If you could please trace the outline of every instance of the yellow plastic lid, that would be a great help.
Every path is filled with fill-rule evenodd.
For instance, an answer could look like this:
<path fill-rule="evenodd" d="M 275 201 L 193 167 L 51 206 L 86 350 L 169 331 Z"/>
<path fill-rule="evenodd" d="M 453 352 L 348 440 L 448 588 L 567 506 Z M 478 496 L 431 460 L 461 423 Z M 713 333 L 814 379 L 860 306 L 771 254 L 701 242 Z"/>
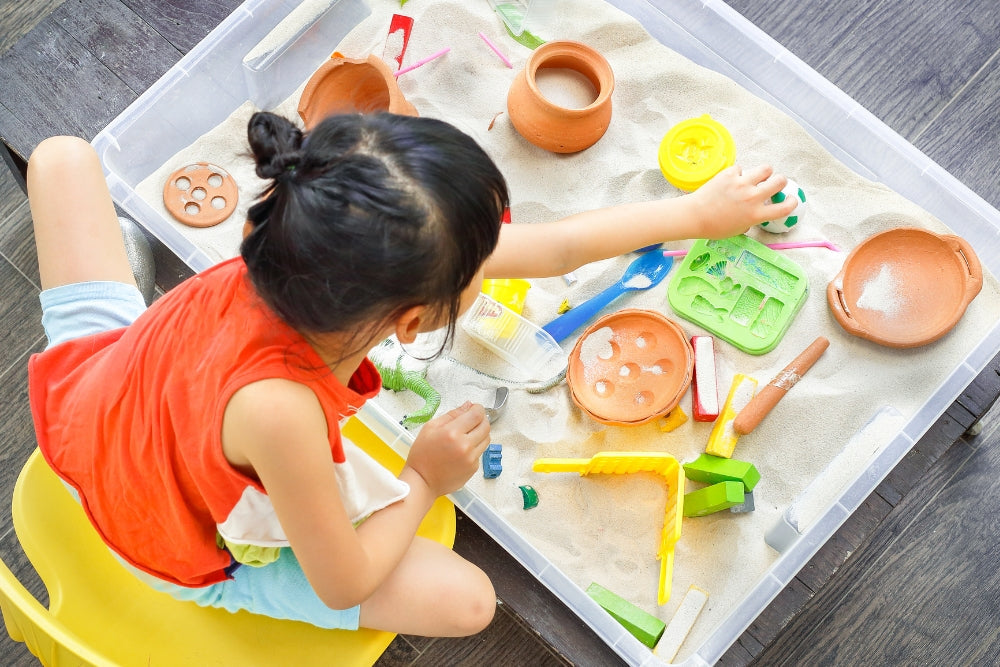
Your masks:
<path fill-rule="evenodd" d="M 694 191 L 722 170 L 735 163 L 735 145 L 729 130 L 706 114 L 680 122 L 670 129 L 661 142 L 658 152 L 659 165 L 665 178 L 678 189 L 688 192 Z"/>

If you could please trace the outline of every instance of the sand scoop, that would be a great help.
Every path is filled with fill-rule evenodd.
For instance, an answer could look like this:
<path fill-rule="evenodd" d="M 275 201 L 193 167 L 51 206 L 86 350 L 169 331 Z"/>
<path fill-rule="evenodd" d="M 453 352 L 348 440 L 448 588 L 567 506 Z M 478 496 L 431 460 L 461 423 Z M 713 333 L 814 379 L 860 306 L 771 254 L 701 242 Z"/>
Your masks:
<path fill-rule="evenodd" d="M 667 481 L 668 493 L 660 544 L 657 555 L 660 562 L 660 570 L 657 600 L 659 605 L 665 604 L 670 598 L 674 547 L 681 534 L 685 477 L 683 469 L 671 454 L 657 452 L 599 452 L 589 459 L 551 458 L 536 459 L 532 471 L 545 473 L 556 472 L 575 472 L 581 475 L 596 474 L 622 474 L 648 472 L 659 474 Z"/>

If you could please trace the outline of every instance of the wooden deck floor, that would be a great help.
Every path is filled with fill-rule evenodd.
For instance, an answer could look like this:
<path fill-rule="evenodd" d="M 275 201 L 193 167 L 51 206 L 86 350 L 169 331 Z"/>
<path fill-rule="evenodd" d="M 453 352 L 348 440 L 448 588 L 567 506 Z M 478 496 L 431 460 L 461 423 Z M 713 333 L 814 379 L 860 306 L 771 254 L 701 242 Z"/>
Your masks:
<path fill-rule="evenodd" d="M 979 394 L 968 398 L 965 414 L 945 417 L 727 653 L 721 664 L 925 664 L 1000 664 L 1000 551 L 1000 407 L 988 412 L 981 436 L 962 436 L 964 429 L 1000 393 L 1000 376 L 985 378 Z M 990 0 L 944 3 L 927 0 L 852 0 L 836 3 L 730 0 L 731 4 L 995 206 L 1000 208 L 1000 68 L 1000 5 Z M 78 18 L 91 10 L 120 25 L 128 12 L 153 22 L 152 11 L 179 21 L 173 33 L 134 32 L 135 42 L 105 57 L 133 63 L 98 100 L 78 100 L 80 105 L 95 104 L 93 115 L 116 113 L 162 73 L 129 53 L 140 41 L 147 50 L 187 49 L 197 40 L 171 12 L 186 4 L 180 0 L 0 0 L 0 131 L 27 136 L 59 121 L 50 108 L 28 122 L 18 108 L 26 94 L 9 84 L 31 58 L 51 59 L 86 50 L 88 41 L 97 38 Z M 612 659 L 591 646 L 531 583 L 520 582 L 511 564 L 485 547 L 475 526 L 463 525 L 457 549 L 490 554 L 497 572 L 505 573 L 497 621 L 482 635 L 462 640 L 431 640 L 400 636 L 383 658 L 381 665 L 524 664 L 607 664 Z M 0 371 L 0 498 L 9 498 L 16 474 L 34 445 L 27 399 L 25 362 L 44 343 L 37 300 L 38 280 L 28 206 L 16 180 L 0 168 Z M 27 569 L 11 527 L 9 502 L 0 501 L 0 556 L 19 572 Z M 37 664 L 22 646 L 0 633 L 0 665 Z M 236 0 L 206 0 L 204 12 L 226 15 Z M 33 28 L 56 11 L 62 27 Z M 73 131 L 89 139 L 104 123 L 88 128 L 83 121 Z M 46 91 L 64 105 L 57 91 Z"/>

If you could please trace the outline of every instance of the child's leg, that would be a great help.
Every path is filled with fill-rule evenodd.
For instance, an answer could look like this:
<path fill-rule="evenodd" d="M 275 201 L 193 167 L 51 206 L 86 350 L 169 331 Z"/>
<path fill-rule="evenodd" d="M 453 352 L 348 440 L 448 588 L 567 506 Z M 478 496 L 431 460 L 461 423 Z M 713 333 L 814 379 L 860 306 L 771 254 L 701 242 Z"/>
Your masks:
<path fill-rule="evenodd" d="M 29 158 L 27 180 L 29 200 L 34 226 L 42 288 L 47 289 L 62 285 L 92 281 L 114 281 L 135 285 L 113 203 L 104 178 L 97 154 L 87 142 L 77 137 L 54 137 L 42 141 Z"/>
<path fill-rule="evenodd" d="M 489 578 L 477 567 L 441 544 L 417 536 L 400 565 L 369 599 L 361 604 L 360 626 L 406 634 L 429 636 L 468 636 L 483 630 L 492 620 L 496 606 L 496 595 Z"/>

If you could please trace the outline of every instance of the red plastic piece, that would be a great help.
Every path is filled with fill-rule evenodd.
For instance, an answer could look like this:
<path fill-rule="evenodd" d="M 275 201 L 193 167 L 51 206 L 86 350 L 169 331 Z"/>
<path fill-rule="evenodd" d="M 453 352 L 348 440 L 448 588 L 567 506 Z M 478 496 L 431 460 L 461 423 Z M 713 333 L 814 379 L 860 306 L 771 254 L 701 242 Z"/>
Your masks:
<path fill-rule="evenodd" d="M 509 207 L 504 209 L 501 221 L 505 224 L 511 224 L 511 215 Z"/>
<path fill-rule="evenodd" d="M 720 414 L 714 347 L 714 339 L 710 336 L 692 336 L 691 343 L 694 353 L 694 369 L 692 381 L 692 411 L 694 420 L 701 422 L 711 422 L 716 420 Z"/>
<path fill-rule="evenodd" d="M 390 58 L 396 61 L 397 65 L 397 70 L 401 67 L 408 43 L 414 22 L 414 18 L 398 14 L 393 14 L 390 24 L 388 34 L 390 37 L 399 30 L 403 30 L 403 42 L 398 54 L 383 52 L 383 59 Z M 386 48 L 387 50 L 390 43 L 387 37 Z"/>

